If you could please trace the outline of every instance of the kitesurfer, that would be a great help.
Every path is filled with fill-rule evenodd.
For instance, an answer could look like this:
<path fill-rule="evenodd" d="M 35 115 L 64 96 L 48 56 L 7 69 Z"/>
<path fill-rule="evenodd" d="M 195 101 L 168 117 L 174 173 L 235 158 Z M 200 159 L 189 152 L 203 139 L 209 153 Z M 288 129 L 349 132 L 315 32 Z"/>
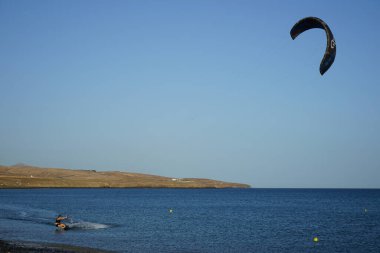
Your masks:
<path fill-rule="evenodd" d="M 67 219 L 67 216 L 63 216 L 60 214 L 56 217 L 55 221 L 55 225 L 57 228 L 66 229 L 68 228 L 66 224 L 62 223 L 63 220 Z"/>

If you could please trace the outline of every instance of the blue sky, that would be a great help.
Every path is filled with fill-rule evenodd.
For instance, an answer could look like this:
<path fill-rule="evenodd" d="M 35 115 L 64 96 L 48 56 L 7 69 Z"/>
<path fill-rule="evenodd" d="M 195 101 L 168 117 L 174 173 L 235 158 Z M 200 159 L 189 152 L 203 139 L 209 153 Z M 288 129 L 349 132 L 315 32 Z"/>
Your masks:
<path fill-rule="evenodd" d="M 105 170 L 121 170 L 177 177 L 201 177 L 247 183 L 255 187 L 380 187 L 380 86 L 378 74 L 380 70 L 380 34 L 377 26 L 380 1 L 143 1 L 39 1 L 0 1 L 0 164 L 9 165 L 21 162 L 39 166 Z M 315 29 L 302 33 L 294 42 L 290 37 L 289 32 L 294 23 L 305 16 L 317 16 L 328 23 L 337 41 L 336 61 L 324 76 L 320 76 L 319 67 L 326 45 L 324 30 Z"/>

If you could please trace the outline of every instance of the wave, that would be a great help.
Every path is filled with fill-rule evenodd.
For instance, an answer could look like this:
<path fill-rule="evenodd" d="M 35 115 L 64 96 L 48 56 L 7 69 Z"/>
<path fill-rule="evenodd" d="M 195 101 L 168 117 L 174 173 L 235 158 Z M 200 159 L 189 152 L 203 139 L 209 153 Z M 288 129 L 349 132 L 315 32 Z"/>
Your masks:
<path fill-rule="evenodd" d="M 110 227 L 110 225 L 103 224 L 90 222 L 83 221 L 79 221 L 77 222 L 72 222 L 66 223 L 69 227 L 71 229 L 75 229 L 90 230 L 105 229 Z"/>
<path fill-rule="evenodd" d="M 12 220 L 30 223 L 47 225 L 54 226 L 55 217 L 58 217 L 58 212 L 51 210 L 30 208 L 21 206 L 4 204 L 0 204 L 0 219 Z M 90 222 L 77 219 L 71 217 L 66 221 L 62 222 L 66 224 L 72 229 L 81 230 L 90 230 L 105 229 L 111 227 L 111 225 Z"/>
<path fill-rule="evenodd" d="M 56 212 L 50 210 L 42 209 L 38 209 L 20 206 L 15 205 L 1 204 L 0 207 L 0 219 L 4 219 L 20 221 L 43 224 L 52 224 L 51 220 L 54 216 Z"/>

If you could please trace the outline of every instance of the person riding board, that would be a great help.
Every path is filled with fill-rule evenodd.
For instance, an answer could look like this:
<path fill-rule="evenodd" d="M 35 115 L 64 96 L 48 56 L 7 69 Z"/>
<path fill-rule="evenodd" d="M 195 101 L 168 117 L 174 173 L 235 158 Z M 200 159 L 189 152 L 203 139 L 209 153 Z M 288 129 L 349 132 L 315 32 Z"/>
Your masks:
<path fill-rule="evenodd" d="M 67 225 L 61 222 L 66 219 L 68 218 L 59 214 L 56 218 L 55 222 L 55 226 L 62 229 L 67 229 Z"/>

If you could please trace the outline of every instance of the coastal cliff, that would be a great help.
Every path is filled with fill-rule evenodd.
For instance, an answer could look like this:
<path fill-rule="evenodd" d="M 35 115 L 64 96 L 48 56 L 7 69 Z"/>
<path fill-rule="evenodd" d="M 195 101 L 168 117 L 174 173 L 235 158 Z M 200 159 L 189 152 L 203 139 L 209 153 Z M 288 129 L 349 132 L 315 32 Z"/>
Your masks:
<path fill-rule="evenodd" d="M 20 164 L 13 166 L 0 166 L 0 189 L 3 188 L 251 188 L 246 184 L 232 183 L 208 179 L 192 178 L 173 178 L 153 175 L 115 171 L 76 170 L 56 168 L 43 168 Z"/>

